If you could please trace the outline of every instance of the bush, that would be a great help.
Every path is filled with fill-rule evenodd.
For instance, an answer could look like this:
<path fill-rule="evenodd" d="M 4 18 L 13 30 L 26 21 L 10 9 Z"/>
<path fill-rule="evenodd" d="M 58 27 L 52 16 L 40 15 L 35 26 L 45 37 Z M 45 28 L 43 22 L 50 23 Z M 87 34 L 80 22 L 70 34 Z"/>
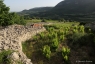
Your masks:
<path fill-rule="evenodd" d="M 70 49 L 68 47 L 64 47 L 63 45 L 62 50 L 62 55 L 65 61 L 68 61 L 68 56 L 70 52 Z"/>
<path fill-rule="evenodd" d="M 9 13 L 9 9 L 11 8 L 7 7 L 6 6 L 3 2 L 3 1 L 4 0 L 0 1 L 0 25 L 2 26 L 6 26 L 14 24 L 18 24 L 25 25 L 27 23 L 24 21 L 24 17 L 20 16 L 13 12 L 14 13 Z"/>
<path fill-rule="evenodd" d="M 13 12 L 14 13 L 10 13 L 9 16 L 10 20 L 9 21 L 10 23 L 15 24 L 25 25 L 26 23 L 26 21 L 25 21 L 23 16 L 20 16 Z"/>
<path fill-rule="evenodd" d="M 43 50 L 43 56 L 44 54 L 46 58 L 50 59 L 51 51 L 50 52 L 50 47 L 47 45 L 44 46 L 42 52 Z"/>
<path fill-rule="evenodd" d="M 54 38 L 51 43 L 51 45 L 52 49 L 56 51 L 58 47 L 59 43 L 57 38 Z"/>
<path fill-rule="evenodd" d="M 44 19 L 40 22 L 46 22 L 46 20 Z"/>
<path fill-rule="evenodd" d="M 43 39 L 44 39 L 44 33 L 40 33 L 40 38 Z"/>
<path fill-rule="evenodd" d="M 8 55 L 9 55 L 13 52 L 9 50 L 10 51 L 2 51 L 0 54 L 0 64 L 10 64 L 11 62 L 11 61 L 8 57 L 7 59 Z"/>
<path fill-rule="evenodd" d="M 80 33 L 74 33 L 72 36 L 73 43 L 77 41 L 86 34 Z"/>
<path fill-rule="evenodd" d="M 85 25 L 87 23 L 83 22 L 80 22 L 79 26 L 80 25 Z"/>
<path fill-rule="evenodd" d="M 83 25 L 79 27 L 79 31 L 83 33 L 84 33 L 84 26 Z"/>
<path fill-rule="evenodd" d="M 64 35 L 60 35 L 60 41 L 64 41 L 65 37 Z"/>

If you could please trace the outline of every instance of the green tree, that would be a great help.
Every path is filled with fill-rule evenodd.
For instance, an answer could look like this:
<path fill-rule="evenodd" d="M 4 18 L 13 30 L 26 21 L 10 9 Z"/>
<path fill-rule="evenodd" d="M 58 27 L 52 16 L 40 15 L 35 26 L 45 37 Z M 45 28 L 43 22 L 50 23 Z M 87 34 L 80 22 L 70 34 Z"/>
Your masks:
<path fill-rule="evenodd" d="M 27 23 L 24 21 L 24 17 L 20 16 L 13 12 L 14 13 L 9 13 L 10 8 L 6 6 L 3 2 L 3 0 L 0 0 L 0 25 L 2 26 L 6 26 L 14 24 L 21 24 L 25 25 Z"/>
<path fill-rule="evenodd" d="M 10 17 L 10 22 L 14 24 L 20 24 L 25 25 L 26 23 L 26 21 L 25 21 L 23 16 L 21 16 L 17 15 L 15 12 L 11 13 L 10 14 L 9 19 Z"/>
<path fill-rule="evenodd" d="M 8 16 L 10 8 L 9 7 L 5 7 L 7 6 L 3 3 L 3 0 L 0 0 L 0 25 L 3 25 L 1 26 L 6 25 L 8 24 L 7 20 L 8 22 Z"/>

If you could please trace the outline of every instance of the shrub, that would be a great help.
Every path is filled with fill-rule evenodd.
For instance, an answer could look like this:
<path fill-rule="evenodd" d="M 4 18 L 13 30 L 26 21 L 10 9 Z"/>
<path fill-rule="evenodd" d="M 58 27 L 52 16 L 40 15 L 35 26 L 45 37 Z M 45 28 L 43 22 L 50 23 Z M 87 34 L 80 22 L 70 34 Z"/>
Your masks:
<path fill-rule="evenodd" d="M 89 28 L 91 27 L 85 27 L 85 32 L 87 33 L 91 33 L 93 31 Z"/>
<path fill-rule="evenodd" d="M 44 39 L 44 33 L 40 33 L 40 38 L 43 39 Z"/>
<path fill-rule="evenodd" d="M 87 23 L 83 22 L 80 22 L 79 26 L 80 25 L 85 25 Z"/>
<path fill-rule="evenodd" d="M 50 47 L 47 45 L 46 44 L 43 48 L 42 53 L 43 51 L 43 56 L 44 54 L 46 58 L 50 59 L 51 51 L 50 52 Z"/>
<path fill-rule="evenodd" d="M 38 36 L 34 36 L 33 38 L 36 42 L 38 40 Z"/>
<path fill-rule="evenodd" d="M 7 58 L 8 56 L 9 55 L 13 52 L 9 50 L 10 51 L 5 51 L 5 50 L 1 52 L 0 55 L 0 64 L 10 64 L 11 62 L 9 58 Z"/>
<path fill-rule="evenodd" d="M 64 35 L 60 35 L 60 41 L 64 41 L 65 36 Z"/>
<path fill-rule="evenodd" d="M 44 19 L 40 22 L 46 22 L 46 20 Z"/>
<path fill-rule="evenodd" d="M 79 31 L 83 33 L 84 33 L 84 26 L 83 25 L 79 27 Z"/>
<path fill-rule="evenodd" d="M 65 61 L 68 61 L 68 57 L 70 53 L 70 49 L 68 47 L 64 47 L 63 45 L 62 50 L 62 55 Z"/>
<path fill-rule="evenodd" d="M 13 12 L 14 13 L 10 13 L 9 16 L 10 19 L 9 22 L 13 22 L 13 24 L 17 24 L 24 25 L 26 24 L 26 21 L 25 21 L 23 16 L 20 16 Z"/>
<path fill-rule="evenodd" d="M 56 51 L 58 47 L 59 43 L 57 38 L 54 38 L 51 43 L 51 47 Z"/>
<path fill-rule="evenodd" d="M 86 34 L 82 33 L 74 33 L 72 36 L 73 43 L 77 41 Z"/>

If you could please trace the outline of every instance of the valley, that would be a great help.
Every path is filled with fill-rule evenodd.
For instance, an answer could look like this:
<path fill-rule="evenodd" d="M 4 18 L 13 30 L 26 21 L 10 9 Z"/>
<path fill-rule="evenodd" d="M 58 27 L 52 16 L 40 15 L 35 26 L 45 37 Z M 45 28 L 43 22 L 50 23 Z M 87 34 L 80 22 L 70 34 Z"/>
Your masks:
<path fill-rule="evenodd" d="M 51 6 L 48 4 L 50 6 L 43 6 L 35 7 L 41 3 L 43 2 L 39 1 L 39 3 L 35 2 L 36 5 L 35 5 L 33 9 L 32 6 L 29 10 L 28 7 L 31 6 L 27 4 L 28 6 L 27 9 L 23 9 L 22 11 L 18 12 L 10 12 L 10 6 L 6 6 L 6 5 L 3 0 L 0 0 L 0 64 L 95 64 L 95 7 L 94 9 L 95 3 L 94 5 L 95 1 L 93 0 L 63 0 L 56 4 L 55 6 Z M 30 1 L 27 1 L 27 2 L 31 4 Z M 23 1 L 23 2 L 27 3 L 24 1 Z M 13 2 L 12 5 L 14 5 Z M 47 3 L 50 1 L 46 2 Z M 24 6 L 25 8 L 25 3 Z M 44 2 L 43 4 L 45 4 Z M 18 8 L 19 10 L 19 7 Z"/>

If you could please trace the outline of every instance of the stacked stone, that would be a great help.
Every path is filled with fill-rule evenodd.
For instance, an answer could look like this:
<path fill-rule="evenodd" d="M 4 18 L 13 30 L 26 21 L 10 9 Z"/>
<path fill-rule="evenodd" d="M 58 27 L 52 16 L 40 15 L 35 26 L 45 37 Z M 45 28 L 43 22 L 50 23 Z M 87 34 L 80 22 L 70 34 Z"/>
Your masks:
<path fill-rule="evenodd" d="M 12 58 L 14 63 L 12 64 L 16 64 L 14 60 L 16 59 L 17 61 L 17 59 L 21 61 L 22 62 L 24 63 L 22 64 L 32 64 L 31 60 L 26 57 L 26 56 L 22 51 L 22 42 L 27 40 L 30 39 L 30 38 L 38 33 L 43 32 L 41 31 L 45 31 L 45 28 L 39 28 L 41 29 L 35 28 L 33 28 L 29 26 L 16 25 L 13 25 L 9 26 L 5 28 L 0 30 L 0 52 L 4 50 L 13 50 L 17 52 L 13 52 L 9 57 L 10 58 L 11 57 Z"/>

